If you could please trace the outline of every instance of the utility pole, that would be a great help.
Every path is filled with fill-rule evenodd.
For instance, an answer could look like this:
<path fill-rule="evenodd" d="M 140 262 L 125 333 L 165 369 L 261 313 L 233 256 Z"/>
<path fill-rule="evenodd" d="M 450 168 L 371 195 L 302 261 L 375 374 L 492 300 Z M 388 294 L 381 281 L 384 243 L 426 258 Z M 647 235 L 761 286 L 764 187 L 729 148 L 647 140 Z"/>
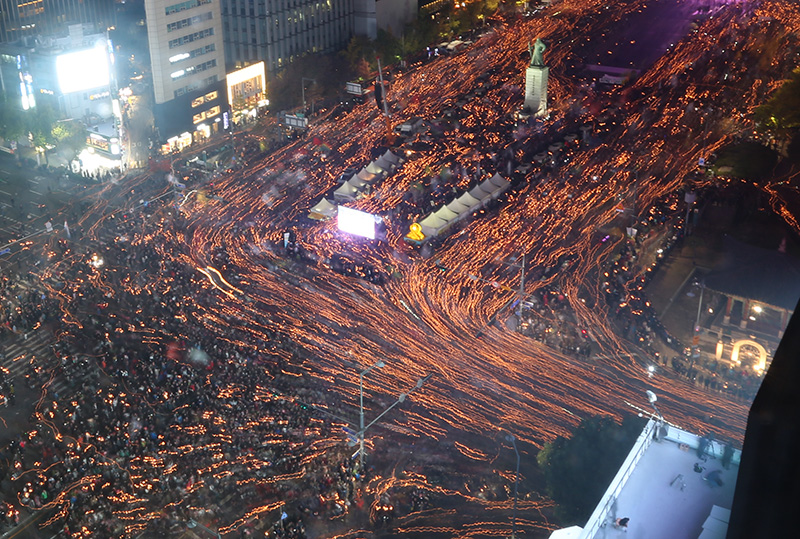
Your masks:
<path fill-rule="evenodd" d="M 376 57 L 378 65 L 378 80 L 379 82 L 383 108 L 386 134 L 386 138 L 392 146 L 394 139 L 391 128 L 390 118 L 391 118 L 388 108 L 387 97 L 387 92 L 382 73 L 380 58 Z"/>
<path fill-rule="evenodd" d="M 524 253 L 522 256 L 521 268 L 520 281 L 520 296 L 518 308 L 518 323 L 521 323 L 522 319 L 523 300 L 525 295 L 525 266 L 526 258 Z M 516 445 L 515 448 L 516 451 Z"/>
<path fill-rule="evenodd" d="M 375 368 L 381 368 L 385 366 L 384 362 L 379 359 L 376 363 L 359 373 L 359 383 L 360 393 L 359 408 L 360 412 L 359 421 L 359 454 L 361 470 L 363 474 L 364 460 L 364 436 L 365 428 L 364 424 L 365 420 L 364 416 L 363 395 L 363 380 L 365 375 Z"/>
<path fill-rule="evenodd" d="M 302 98 L 303 110 L 303 114 L 305 114 L 306 107 L 305 90 L 305 84 L 308 80 L 309 81 L 316 84 L 316 80 L 311 78 L 302 77 L 301 84 Z"/>
<path fill-rule="evenodd" d="M 695 323 L 693 328 L 692 353 L 692 364 L 694 363 L 695 355 L 699 355 L 699 348 L 700 326 L 699 326 L 701 315 L 703 301 L 704 289 L 705 289 L 704 282 L 700 282 L 700 293 L 696 317 Z"/>
<path fill-rule="evenodd" d="M 515 478 L 514 497 L 512 519 L 512 532 L 511 539 L 516 539 L 516 522 L 517 512 L 518 490 L 519 477 L 520 461 L 520 457 L 516 443 L 516 439 L 514 435 L 509 433 L 506 437 L 506 440 L 511 442 L 516 456 L 516 467 Z"/>
<path fill-rule="evenodd" d="M 367 425 L 363 427 L 363 412 L 361 415 L 361 428 L 359 432 L 359 439 L 360 445 L 359 454 L 361 473 L 364 473 L 365 458 L 364 449 L 364 439 L 366 430 L 367 430 L 376 423 L 387 413 L 399 404 L 403 403 L 408 395 L 417 389 L 421 388 L 422 386 L 432 375 L 428 373 L 425 377 L 418 379 L 415 386 L 405 393 L 401 393 L 396 401 L 387 408 Z"/>
<path fill-rule="evenodd" d="M 388 109 L 386 91 L 382 74 L 382 69 L 380 59 L 381 58 L 377 57 L 378 69 L 378 77 L 381 89 L 384 112 L 384 116 L 389 119 L 390 115 Z"/>

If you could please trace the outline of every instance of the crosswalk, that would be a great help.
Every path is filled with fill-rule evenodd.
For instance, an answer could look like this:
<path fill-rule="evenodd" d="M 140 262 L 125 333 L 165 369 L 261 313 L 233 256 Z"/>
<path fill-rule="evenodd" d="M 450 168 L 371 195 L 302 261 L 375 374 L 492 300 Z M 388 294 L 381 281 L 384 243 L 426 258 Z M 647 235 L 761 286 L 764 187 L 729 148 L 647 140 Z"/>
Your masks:
<path fill-rule="evenodd" d="M 6 374 L 6 378 L 18 388 L 26 383 L 26 375 L 32 366 L 41 369 L 39 379 L 42 384 L 50 379 L 47 389 L 50 395 L 69 396 L 75 393 L 83 381 L 79 378 L 69 382 L 58 370 L 59 361 L 53 349 L 55 338 L 47 329 L 40 328 L 27 333 L 4 338 L 3 345 L 0 349 L 3 355 L 0 366 Z"/>

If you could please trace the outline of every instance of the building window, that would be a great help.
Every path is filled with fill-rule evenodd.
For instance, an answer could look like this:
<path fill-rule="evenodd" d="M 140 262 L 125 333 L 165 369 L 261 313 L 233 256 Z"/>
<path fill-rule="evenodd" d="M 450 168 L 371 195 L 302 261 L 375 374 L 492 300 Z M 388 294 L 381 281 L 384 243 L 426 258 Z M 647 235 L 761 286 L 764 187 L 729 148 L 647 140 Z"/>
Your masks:
<path fill-rule="evenodd" d="M 214 35 L 214 28 L 209 28 L 204 30 L 192 33 L 173 40 L 169 40 L 169 48 L 173 48 L 178 47 L 184 44 L 188 43 L 208 37 Z"/>
<path fill-rule="evenodd" d="M 170 75 L 173 80 L 177 80 L 194 74 L 200 72 L 216 67 L 217 63 L 216 59 L 212 59 L 212 60 L 176 71 L 170 74 Z"/>
<path fill-rule="evenodd" d="M 203 5 L 211 3 L 211 0 L 190 0 L 168 6 L 165 7 L 165 14 L 168 15 Z"/>
<path fill-rule="evenodd" d="M 180 53 L 169 58 L 169 63 L 174 63 L 190 58 L 199 56 L 215 51 L 215 44 L 211 44 L 209 45 L 195 49 L 189 52 Z"/>
<path fill-rule="evenodd" d="M 202 23 L 213 18 L 212 12 L 208 12 L 199 15 L 177 21 L 167 24 L 167 31 L 170 32 L 183 28 Z"/>

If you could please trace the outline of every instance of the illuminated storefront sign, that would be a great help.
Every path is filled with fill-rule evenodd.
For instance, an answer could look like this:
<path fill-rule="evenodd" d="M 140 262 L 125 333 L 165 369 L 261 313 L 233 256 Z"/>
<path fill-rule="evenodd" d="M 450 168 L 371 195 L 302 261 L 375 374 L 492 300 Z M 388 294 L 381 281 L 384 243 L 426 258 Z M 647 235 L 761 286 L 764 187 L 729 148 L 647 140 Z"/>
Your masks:
<path fill-rule="evenodd" d="M 110 144 L 109 140 L 105 137 L 96 133 L 92 133 L 87 136 L 86 141 L 87 145 L 104 151 L 110 151 Z"/>
<path fill-rule="evenodd" d="M 253 106 L 256 103 L 265 101 L 264 89 L 266 88 L 266 74 L 264 61 L 262 61 L 231 73 L 226 76 L 228 99 L 228 105 L 232 108 L 235 100 L 238 106 L 240 101 L 247 105 Z"/>

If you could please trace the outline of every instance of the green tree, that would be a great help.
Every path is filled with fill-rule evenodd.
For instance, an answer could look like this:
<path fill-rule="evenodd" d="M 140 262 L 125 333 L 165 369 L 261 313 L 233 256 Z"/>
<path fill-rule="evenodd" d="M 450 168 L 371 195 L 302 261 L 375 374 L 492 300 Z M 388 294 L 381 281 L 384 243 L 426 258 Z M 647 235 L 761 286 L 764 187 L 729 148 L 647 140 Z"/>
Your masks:
<path fill-rule="evenodd" d="M 721 175 L 754 180 L 759 180 L 769 176 L 778 162 L 778 153 L 757 142 L 746 141 L 741 143 L 728 146 L 722 149 L 714 165 L 716 172 Z"/>
<path fill-rule="evenodd" d="M 800 68 L 793 71 L 789 79 L 784 82 L 767 102 L 757 108 L 754 115 L 760 126 L 764 129 L 772 131 L 776 137 L 786 142 L 800 130 Z"/>
<path fill-rule="evenodd" d="M 55 109 L 46 101 L 40 101 L 35 108 L 29 110 L 25 117 L 25 128 L 30 135 L 35 146 L 44 148 L 48 145 L 53 145 L 56 141 L 53 135 L 53 127 L 57 119 L 57 115 Z"/>
<path fill-rule="evenodd" d="M 340 52 L 345 59 L 353 72 L 358 72 L 363 61 L 371 62 L 369 56 L 372 55 L 374 48 L 368 38 L 364 36 L 353 36 L 348 44 L 347 48 Z"/>
<path fill-rule="evenodd" d="M 791 72 L 790 78 L 782 84 L 768 101 L 757 108 L 755 112 L 755 118 L 770 128 L 787 129 L 795 129 L 800 128 L 800 67 Z"/>
<path fill-rule="evenodd" d="M 55 123 L 52 128 L 52 135 L 56 145 L 68 147 L 73 153 L 77 153 L 86 145 L 87 130 L 83 124 L 75 120 L 66 120 Z"/>
<path fill-rule="evenodd" d="M 383 65 L 394 62 L 397 58 L 399 50 L 399 43 L 395 36 L 383 29 L 379 29 L 377 33 L 377 37 L 374 43 L 375 50 L 378 57 L 380 57 Z"/>
<path fill-rule="evenodd" d="M 17 140 L 27 134 L 24 117 L 24 111 L 6 102 L 0 108 L 0 132 L 7 141 Z"/>
<path fill-rule="evenodd" d="M 537 462 L 545 478 L 548 493 L 559 506 L 555 514 L 566 523 L 583 525 L 591 514 L 635 442 L 644 425 L 644 421 L 637 417 L 627 417 L 620 426 L 610 416 L 594 416 L 583 420 L 569 439 L 559 437 L 544 446 L 537 456 Z"/>

